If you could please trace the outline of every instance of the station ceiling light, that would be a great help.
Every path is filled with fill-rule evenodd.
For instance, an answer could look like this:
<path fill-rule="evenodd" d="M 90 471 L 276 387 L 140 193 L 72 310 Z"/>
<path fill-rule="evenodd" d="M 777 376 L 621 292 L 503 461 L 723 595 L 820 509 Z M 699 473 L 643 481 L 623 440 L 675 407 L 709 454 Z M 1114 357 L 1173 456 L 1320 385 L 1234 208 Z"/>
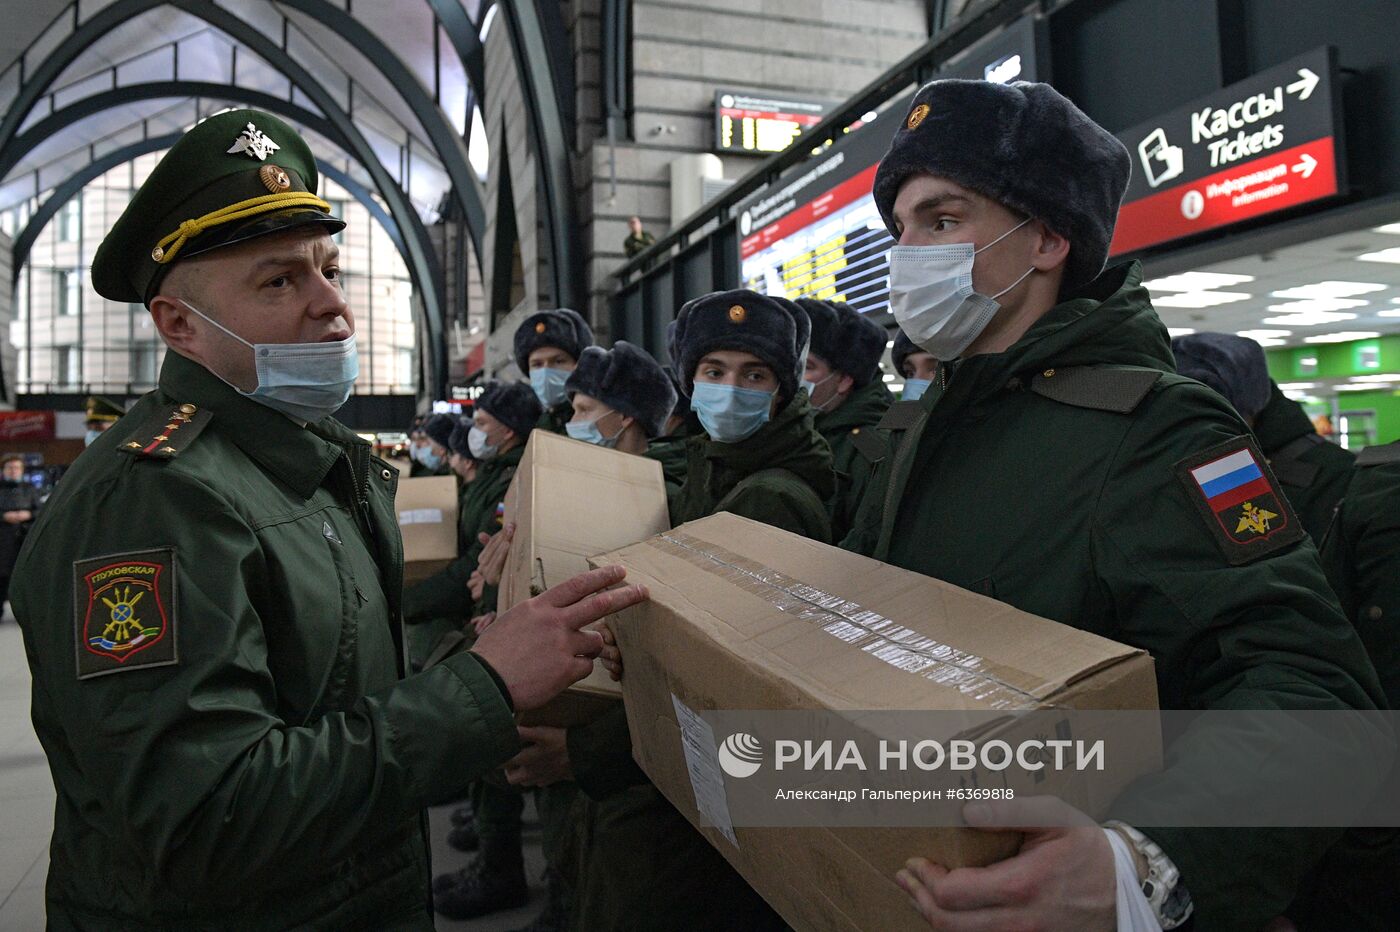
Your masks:
<path fill-rule="evenodd" d="M 1400 264 L 1400 247 L 1393 247 L 1382 250 L 1358 255 L 1356 259 L 1361 261 Z"/>
<path fill-rule="evenodd" d="M 1153 299 L 1154 304 L 1161 307 L 1201 309 L 1247 300 L 1253 296 L 1247 293 L 1210 291 L 1189 291 L 1177 293 L 1169 293 Z"/>
<path fill-rule="evenodd" d="M 1328 298 L 1345 298 L 1385 290 L 1388 286 L 1384 284 L 1363 282 L 1329 280 L 1271 292 L 1274 297 L 1301 299 Z"/>
<path fill-rule="evenodd" d="M 1265 324 L 1280 326 L 1307 327 L 1320 326 L 1355 319 L 1358 315 L 1347 313 L 1308 312 L 1308 313 L 1289 314 L 1265 318 L 1261 321 Z"/>
<path fill-rule="evenodd" d="M 1380 337 L 1381 333 L 1370 331 L 1343 331 L 1327 334 L 1322 334 L 1305 338 L 1303 342 L 1311 344 L 1318 344 L 1348 342 Z"/>
<path fill-rule="evenodd" d="M 1212 272 L 1191 271 L 1146 281 L 1144 285 L 1150 292 L 1173 291 L 1183 292 L 1206 291 L 1246 283 L 1254 280 L 1255 276 Z"/>

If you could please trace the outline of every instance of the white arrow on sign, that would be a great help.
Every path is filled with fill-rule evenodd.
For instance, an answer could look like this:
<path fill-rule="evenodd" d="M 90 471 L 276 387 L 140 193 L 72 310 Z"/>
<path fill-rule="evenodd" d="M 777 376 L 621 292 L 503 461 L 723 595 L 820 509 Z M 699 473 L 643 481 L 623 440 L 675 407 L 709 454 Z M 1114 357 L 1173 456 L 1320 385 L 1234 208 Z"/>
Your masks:
<path fill-rule="evenodd" d="M 1301 156 L 1300 162 L 1292 166 L 1291 171 L 1300 173 L 1304 179 L 1309 178 L 1318 164 L 1316 159 L 1304 152 Z"/>
<path fill-rule="evenodd" d="M 1286 86 L 1286 90 L 1290 93 L 1298 93 L 1300 101 L 1307 100 L 1320 81 L 1319 75 L 1305 67 L 1298 70 L 1299 80 Z"/>

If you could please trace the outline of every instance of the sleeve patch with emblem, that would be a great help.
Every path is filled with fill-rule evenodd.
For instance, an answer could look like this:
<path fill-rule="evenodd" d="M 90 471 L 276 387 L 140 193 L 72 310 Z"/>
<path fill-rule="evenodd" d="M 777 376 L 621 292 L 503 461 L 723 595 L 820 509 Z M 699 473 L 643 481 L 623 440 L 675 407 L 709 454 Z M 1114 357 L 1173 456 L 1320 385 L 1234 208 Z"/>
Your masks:
<path fill-rule="evenodd" d="M 75 642 L 77 674 L 79 680 L 132 669 L 177 664 L 176 619 L 174 614 L 175 554 L 171 547 L 76 561 L 74 567 Z"/>
<path fill-rule="evenodd" d="M 1246 437 L 1238 437 L 1201 454 L 1190 457 L 1177 464 L 1177 474 L 1230 564 L 1242 565 L 1302 540 L 1305 533 L 1253 441 Z"/>

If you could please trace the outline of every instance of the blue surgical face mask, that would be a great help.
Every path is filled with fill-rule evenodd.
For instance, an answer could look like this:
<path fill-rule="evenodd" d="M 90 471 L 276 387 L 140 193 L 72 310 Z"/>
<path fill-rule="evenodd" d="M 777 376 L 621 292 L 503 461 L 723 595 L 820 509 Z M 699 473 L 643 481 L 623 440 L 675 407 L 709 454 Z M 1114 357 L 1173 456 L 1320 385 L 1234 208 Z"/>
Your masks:
<path fill-rule="evenodd" d="M 187 308 L 253 351 L 257 384 L 250 393 L 238 388 L 239 393 L 297 420 L 313 422 L 329 416 L 344 405 L 359 374 L 357 346 L 354 334 L 342 341 L 313 343 L 269 344 L 252 344 L 182 299 Z"/>
<path fill-rule="evenodd" d="M 615 412 L 609 411 L 598 417 L 588 421 L 572 420 L 565 425 L 566 431 L 571 438 L 606 448 L 615 448 L 625 427 L 621 427 L 610 437 L 603 434 L 597 425 L 602 420 Z"/>
<path fill-rule="evenodd" d="M 775 392 L 741 388 L 719 383 L 695 382 L 690 404 L 707 433 L 716 442 L 737 443 L 753 435 L 768 421 Z"/>
<path fill-rule="evenodd" d="M 901 398 L 905 401 L 917 401 L 925 394 L 931 384 L 931 380 L 925 379 L 906 379 Z"/>
<path fill-rule="evenodd" d="M 532 388 L 545 408 L 552 408 L 565 402 L 568 398 L 564 388 L 571 371 L 552 368 L 539 368 L 530 370 L 530 380 Z"/>
<path fill-rule="evenodd" d="M 435 471 L 441 467 L 443 460 L 442 456 L 437 454 L 429 447 L 423 447 L 419 456 L 419 461 L 428 469 Z"/>
<path fill-rule="evenodd" d="M 84 443 L 85 447 L 89 446 L 94 442 L 102 435 L 103 431 L 99 430 L 89 429 L 85 431 Z"/>
<path fill-rule="evenodd" d="M 500 444 L 492 444 L 488 443 L 486 431 L 477 426 L 472 426 L 468 435 L 468 444 L 470 452 L 476 459 L 484 461 L 492 459 L 498 454 Z"/>
<path fill-rule="evenodd" d="M 839 373 L 833 372 L 824 379 L 815 383 L 804 378 L 801 382 L 801 387 L 808 394 L 809 399 L 814 398 L 816 389 L 837 377 Z M 820 405 L 813 402 L 812 407 L 821 414 L 827 411 L 837 399 L 838 395 L 834 394 Z"/>

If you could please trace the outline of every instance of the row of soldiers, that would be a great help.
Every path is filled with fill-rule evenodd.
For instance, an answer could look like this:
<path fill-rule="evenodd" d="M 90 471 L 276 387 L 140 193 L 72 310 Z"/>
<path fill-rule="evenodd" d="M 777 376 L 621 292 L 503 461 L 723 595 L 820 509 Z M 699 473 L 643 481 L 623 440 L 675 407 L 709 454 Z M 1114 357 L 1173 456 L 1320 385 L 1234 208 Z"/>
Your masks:
<path fill-rule="evenodd" d="M 686 305 L 670 332 L 670 352 L 679 369 L 665 369 L 644 350 L 622 340 L 604 350 L 582 317 L 571 309 L 546 310 L 526 318 L 514 336 L 515 361 L 530 383 L 490 383 L 476 402 L 473 419 L 434 415 L 413 425 L 411 455 L 418 475 L 454 473 L 462 479 L 459 514 L 460 557 L 451 566 L 405 593 L 406 619 L 419 663 L 462 628 L 473 634 L 492 622 L 506 542 L 502 500 L 532 429 L 545 430 L 660 461 L 675 524 L 724 510 L 739 513 L 827 543 L 843 537 L 865 484 L 885 449 L 875 427 L 894 400 L 880 374 L 887 339 L 884 329 L 842 303 L 779 298 L 736 290 L 710 295 Z M 597 724 L 569 730 L 526 729 L 534 744 L 522 756 L 528 766 L 506 766 L 511 786 L 486 779 L 475 784 L 471 806 L 457 810 L 449 843 L 462 850 L 481 850 L 472 866 L 434 880 L 435 907 L 445 916 L 462 919 L 524 904 L 527 893 L 521 850 L 522 787 L 565 772 L 570 778 L 541 785 L 538 800 L 548 862 L 549 902 L 534 928 L 564 928 L 574 901 L 581 928 L 625 923 L 659 880 L 630 869 L 626 896 L 604 870 L 609 858 L 635 857 L 639 845 L 660 845 L 647 862 L 690 872 L 698 862 L 733 887 L 723 906 L 771 919 L 767 909 L 642 778 L 632 761 L 620 708 Z M 578 865 L 585 862 L 609 895 L 579 885 Z M 691 842 L 693 862 L 672 861 L 682 840 Z M 554 762 L 530 764 L 541 746 L 555 749 Z M 636 828 L 626 831 L 599 829 L 629 822 Z M 577 849 L 588 838 L 588 856 Z"/>
<path fill-rule="evenodd" d="M 199 123 L 166 154 L 97 251 L 92 283 L 108 300 L 145 304 L 168 347 L 158 386 L 76 461 L 23 546 L 12 596 L 34 682 L 32 715 L 58 790 L 46 903 L 53 928 L 431 928 L 421 810 L 470 795 L 481 855 L 474 870 L 431 880 L 438 908 L 460 916 L 508 901 L 519 882 L 519 787 L 540 787 L 557 897 L 574 929 L 776 929 L 782 922 L 638 770 L 623 710 L 570 730 L 519 728 L 513 713 L 538 708 L 601 661 L 616 676 L 627 662 L 609 636 L 585 627 L 648 596 L 615 566 L 584 573 L 491 618 L 493 567 L 512 531 L 494 526 L 502 493 L 530 431 L 545 423 L 646 456 L 666 428 L 672 389 L 640 351 L 596 349 L 571 314 L 543 314 L 516 337 L 530 385 L 493 385 L 456 441 L 476 475 L 464 491 L 462 556 L 441 574 L 404 591 L 394 469 L 334 418 L 359 375 L 355 333 L 332 236 L 344 226 L 317 195 L 316 158 L 295 131 L 267 113 L 231 110 Z M 889 306 L 907 340 L 894 348 L 910 400 L 888 406 L 873 429 L 841 419 L 881 404 L 871 348 L 885 340 L 847 313 L 740 290 L 699 296 L 680 309 L 668 349 L 694 432 L 669 451 L 673 524 L 728 510 L 1151 652 L 1162 709 L 1368 711 L 1388 704 L 1364 628 L 1382 632 L 1390 607 L 1364 571 L 1384 545 L 1390 467 L 1369 465 L 1352 477 L 1334 528 L 1356 581 L 1343 610 L 1307 530 L 1260 447 L 1268 428 L 1178 369 L 1136 262 L 1106 264 L 1132 161 L 1123 145 L 1047 84 L 941 80 L 917 92 L 875 174 L 873 197 L 891 238 Z M 1136 928 L 1397 928 L 1391 836 L 1321 828 L 1226 828 L 1156 823 L 1037 828 L 982 806 L 964 815 L 981 827 L 1023 827 L 1018 854 L 989 867 L 948 869 L 910 850 L 893 880 L 935 930 Z M 1229 723 L 1181 737 L 1153 784 L 1156 792 L 1239 800 L 1238 774 L 1267 764 L 1287 779 L 1289 746 Z M 400 629 L 440 618 L 476 640 L 407 674 Z"/>

